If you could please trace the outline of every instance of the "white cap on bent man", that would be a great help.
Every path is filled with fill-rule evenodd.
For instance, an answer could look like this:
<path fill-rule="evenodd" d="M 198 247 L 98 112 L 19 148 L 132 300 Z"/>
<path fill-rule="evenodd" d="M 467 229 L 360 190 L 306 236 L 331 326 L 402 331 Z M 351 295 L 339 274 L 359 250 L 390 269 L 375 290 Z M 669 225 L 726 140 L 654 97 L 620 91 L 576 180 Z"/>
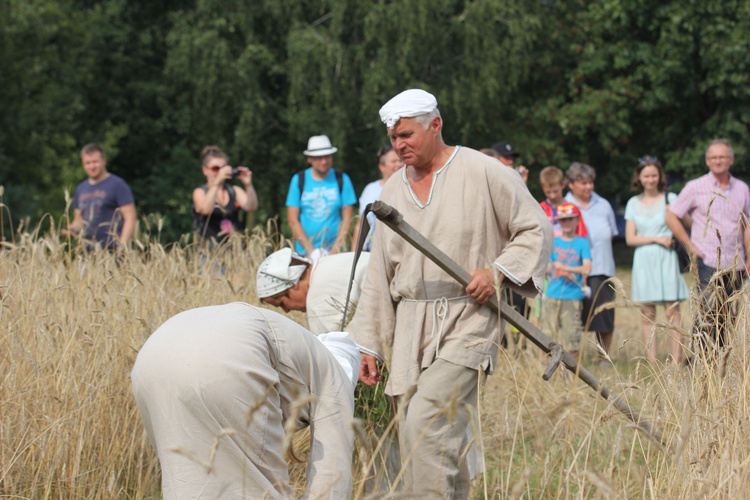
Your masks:
<path fill-rule="evenodd" d="M 383 122 L 389 129 L 394 127 L 401 118 L 410 118 L 426 114 L 435 110 L 438 104 L 436 99 L 432 94 L 420 89 L 410 89 L 400 93 L 388 101 L 379 111 L 380 117 Z"/>
<path fill-rule="evenodd" d="M 291 248 L 284 248 L 268 256 L 261 264 L 258 269 L 256 276 L 256 290 L 258 298 L 266 298 L 285 291 L 293 286 L 297 283 L 308 266 L 303 264 L 301 265 L 291 265 L 293 260 L 297 260 L 310 264 L 310 260 L 293 252 Z"/>

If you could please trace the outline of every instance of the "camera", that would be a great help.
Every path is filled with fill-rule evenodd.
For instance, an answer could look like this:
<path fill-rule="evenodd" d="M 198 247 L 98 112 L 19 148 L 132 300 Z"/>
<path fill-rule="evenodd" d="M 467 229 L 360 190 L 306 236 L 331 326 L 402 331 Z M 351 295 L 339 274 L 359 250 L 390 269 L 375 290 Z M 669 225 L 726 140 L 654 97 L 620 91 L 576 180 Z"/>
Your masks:
<path fill-rule="evenodd" d="M 239 176 L 240 174 L 240 172 L 239 168 L 232 168 L 232 178 L 235 178 Z"/>

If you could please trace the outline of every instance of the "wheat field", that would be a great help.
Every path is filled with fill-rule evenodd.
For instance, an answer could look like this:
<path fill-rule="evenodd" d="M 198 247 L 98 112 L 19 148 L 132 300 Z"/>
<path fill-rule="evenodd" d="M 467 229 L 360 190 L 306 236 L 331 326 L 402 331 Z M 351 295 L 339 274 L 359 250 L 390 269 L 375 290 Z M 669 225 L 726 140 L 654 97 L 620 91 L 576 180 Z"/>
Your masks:
<path fill-rule="evenodd" d="M 131 394 L 129 375 L 137 353 L 147 338 L 166 318 L 189 308 L 238 300 L 258 304 L 254 291 L 254 274 L 262 258 L 282 240 L 272 227 L 233 242 L 224 252 L 207 259 L 186 241 L 167 246 L 141 235 L 132 249 L 117 256 L 106 252 L 85 253 L 51 229 L 17 234 L 14 242 L 4 242 L 0 255 L 0 498 L 135 498 L 160 498 L 158 460 L 145 435 Z M 479 410 L 479 445 L 485 461 L 485 473 L 473 481 L 473 498 L 743 498 L 750 489 L 750 379 L 747 343 L 747 293 L 736 297 L 738 310 L 728 352 L 713 368 L 699 361 L 690 369 L 665 363 L 645 363 L 637 309 L 627 302 L 628 272 L 621 272 L 615 338 L 610 366 L 591 370 L 663 433 L 663 444 L 633 424 L 587 386 L 559 370 L 548 383 L 540 378 L 546 363 L 536 349 L 514 347 L 500 353 L 497 370 L 484 384 Z M 358 440 L 353 471 L 356 497 L 387 498 L 389 481 L 379 482 L 387 490 L 375 493 L 364 481 L 379 437 L 372 430 L 386 425 L 365 420 Z M 662 310 L 653 331 L 662 361 L 666 359 L 668 343 Z M 300 488 L 305 464 L 294 464 L 291 477 Z M 682 304 L 686 324 L 695 306 L 694 302 Z M 596 349 L 588 339 L 584 365 Z M 304 315 L 294 312 L 291 318 L 304 324 Z M 390 498 L 398 497 L 398 487 L 393 485 Z"/>

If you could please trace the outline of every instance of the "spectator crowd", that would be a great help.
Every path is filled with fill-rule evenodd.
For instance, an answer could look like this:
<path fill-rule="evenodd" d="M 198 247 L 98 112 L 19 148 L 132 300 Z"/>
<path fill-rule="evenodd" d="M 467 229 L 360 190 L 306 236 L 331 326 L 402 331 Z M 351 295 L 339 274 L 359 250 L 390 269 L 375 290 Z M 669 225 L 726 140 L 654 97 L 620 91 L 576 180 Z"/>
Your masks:
<path fill-rule="evenodd" d="M 668 190 L 665 171 L 659 159 L 649 155 L 636 160 L 631 186 L 637 194 L 628 201 L 625 211 L 625 242 L 634 248 L 630 299 L 641 308 L 644 351 L 649 361 L 657 361 L 656 340 L 653 334 L 657 305 L 663 305 L 668 320 L 672 362 L 681 363 L 686 340 L 678 333 L 682 328 L 681 304 L 690 296 L 674 246 L 683 246 L 693 258 L 701 296 L 701 311 L 692 332 L 702 352 L 726 344 L 726 324 L 732 313 L 731 295 L 740 288 L 750 261 L 746 253 L 750 238 L 745 222 L 750 210 L 750 195 L 746 184 L 729 173 L 735 154 L 728 140 L 720 139 L 710 142 L 704 157 L 709 173 L 688 183 L 679 195 Z M 574 354 L 578 352 L 584 331 L 595 333 L 604 365 L 614 339 L 615 291 L 610 280 L 615 274 L 612 240 L 619 234 L 612 205 L 594 191 L 596 175 L 594 167 L 575 161 L 564 171 L 552 165 L 541 169 L 539 179 L 544 198 L 540 205 L 553 229 L 554 241 L 541 300 L 536 306 L 515 290 L 507 293 L 508 302 L 528 317 L 533 310 L 541 325 Z M 303 153 L 309 166 L 291 177 L 286 199 L 288 222 L 293 237 L 295 254 L 313 263 L 324 256 L 355 249 L 361 225 L 356 224 L 350 238 L 356 196 L 350 176 L 332 167 L 336 149 L 326 135 L 311 136 Z M 110 250 L 120 249 L 132 239 L 136 224 L 136 210 L 132 192 L 123 179 L 107 170 L 106 152 L 97 144 L 88 144 L 81 149 L 82 164 L 88 179 L 78 185 L 73 202 L 74 218 L 63 230 L 63 235 L 81 235 L 89 249 L 97 245 Z M 194 232 L 210 249 L 227 241 L 232 232 L 244 230 L 244 216 L 258 208 L 258 198 L 252 183 L 252 171 L 244 166 L 231 167 L 228 156 L 217 146 L 206 146 L 199 157 L 206 182 L 193 191 L 192 215 Z M 378 199 L 391 176 L 405 184 L 404 159 L 392 145 L 380 147 L 375 156 L 381 177 L 366 186 L 359 197 L 358 218 L 364 217 L 366 206 Z M 523 182 L 528 183 L 529 170 L 518 162 L 520 152 L 504 140 L 479 151 L 516 171 Z M 369 228 L 362 250 L 372 251 L 376 222 L 373 214 L 368 214 Z"/>

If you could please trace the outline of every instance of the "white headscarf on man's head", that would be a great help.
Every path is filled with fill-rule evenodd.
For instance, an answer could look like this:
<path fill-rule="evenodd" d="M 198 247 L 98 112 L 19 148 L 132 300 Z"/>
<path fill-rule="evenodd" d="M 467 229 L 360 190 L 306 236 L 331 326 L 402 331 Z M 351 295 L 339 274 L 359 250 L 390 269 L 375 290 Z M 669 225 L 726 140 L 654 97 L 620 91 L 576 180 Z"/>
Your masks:
<path fill-rule="evenodd" d="M 410 89 L 400 93 L 388 101 L 379 111 L 380 117 L 383 122 L 389 129 L 394 127 L 401 118 L 410 118 L 426 114 L 435 110 L 438 104 L 436 99 L 432 94 L 420 89 Z"/>
<path fill-rule="evenodd" d="M 308 266 L 306 265 L 291 265 L 293 259 L 305 262 L 310 264 L 310 260 L 293 252 L 292 249 L 287 247 L 276 252 L 267 257 L 261 264 L 258 269 L 256 276 L 256 290 L 258 298 L 266 298 L 285 291 L 295 285 L 299 280 Z"/>
<path fill-rule="evenodd" d="M 350 380 L 352 385 L 352 390 L 355 388 L 358 380 L 361 361 L 361 357 L 358 345 L 354 341 L 347 332 L 331 332 L 318 335 L 317 337 L 327 349 L 337 360 Z"/>

